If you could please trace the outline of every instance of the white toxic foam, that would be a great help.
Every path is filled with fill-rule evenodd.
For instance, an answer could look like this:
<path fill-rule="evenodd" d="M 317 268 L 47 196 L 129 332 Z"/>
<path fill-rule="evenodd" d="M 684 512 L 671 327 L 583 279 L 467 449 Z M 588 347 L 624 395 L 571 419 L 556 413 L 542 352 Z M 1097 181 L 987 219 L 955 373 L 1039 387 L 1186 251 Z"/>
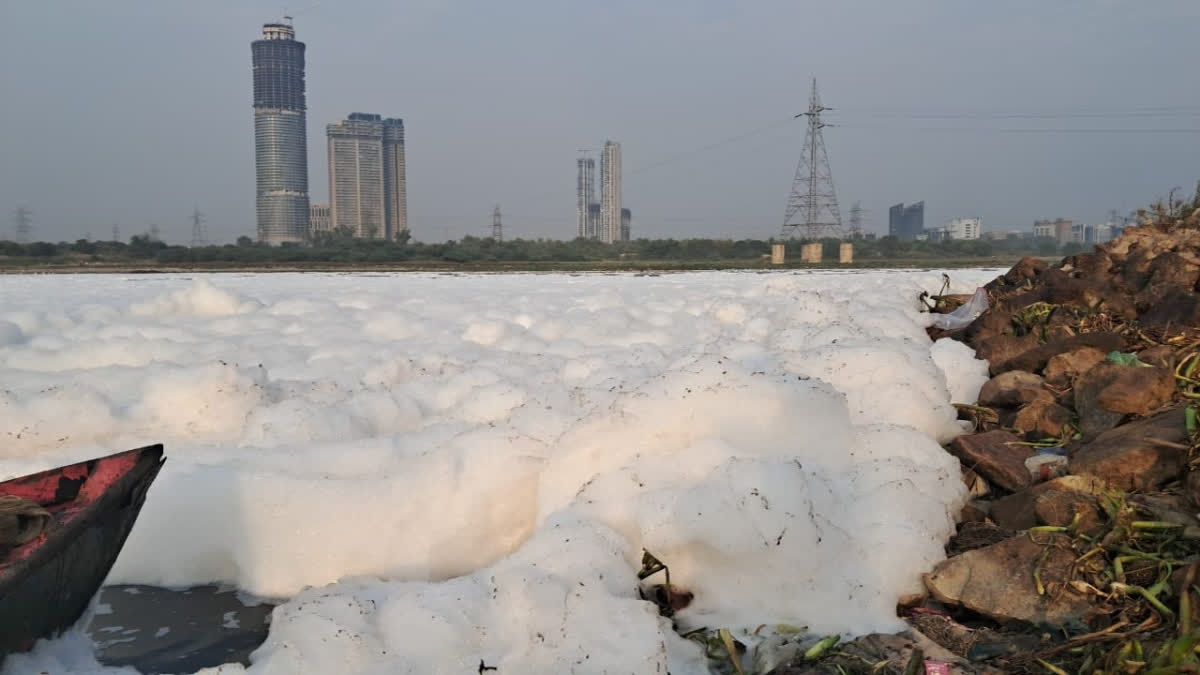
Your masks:
<path fill-rule="evenodd" d="M 0 325 L 0 474 L 11 476 L 142 444 L 163 442 L 169 458 L 108 582 L 176 586 L 220 582 L 283 601 L 249 673 L 466 673 L 484 664 L 509 673 L 701 673 L 705 668 L 700 646 L 679 636 L 636 591 L 644 549 L 669 566 L 672 583 L 694 597 L 674 618 L 682 629 L 728 627 L 742 637 L 761 625 L 783 623 L 846 635 L 901 628 L 893 607 L 940 558 L 965 494 L 956 462 L 938 446 L 961 431 L 952 403 L 973 403 L 987 370 L 962 344 L 929 341 L 916 295 L 942 284 L 937 272 L 860 274 L 488 275 L 212 275 L 201 281 L 178 277 L 8 277 Z M 73 632 L 7 667 L 70 673 L 101 672 Z M 971 290 L 995 272 L 955 272 L 956 290 Z"/>

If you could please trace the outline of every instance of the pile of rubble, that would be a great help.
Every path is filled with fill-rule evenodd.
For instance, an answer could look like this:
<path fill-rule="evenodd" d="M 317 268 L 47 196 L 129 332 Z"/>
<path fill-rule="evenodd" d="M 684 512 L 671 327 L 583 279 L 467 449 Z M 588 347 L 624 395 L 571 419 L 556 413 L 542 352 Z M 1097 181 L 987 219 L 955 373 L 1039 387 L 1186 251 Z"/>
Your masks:
<path fill-rule="evenodd" d="M 892 639 L 891 649 L 878 649 L 880 636 L 871 636 L 818 663 L 794 663 L 775 672 L 781 675 L 834 672 L 1178 673 L 1200 672 L 1200 422 L 1200 207 L 1185 218 L 1158 217 L 1155 222 L 1128 229 L 1121 238 L 1052 267 L 1029 257 L 986 286 L 989 309 L 964 328 L 952 331 L 930 328 L 930 336 L 961 340 L 989 363 L 991 378 L 982 388 L 977 405 L 958 405 L 960 416 L 974 428 L 947 447 L 959 460 L 972 498 L 963 511 L 958 533 L 947 545 L 948 558 L 925 576 L 926 595 L 905 600 L 897 610 L 913 630 Z M 947 313 L 969 300 L 969 296 L 940 296 L 934 311 Z"/>

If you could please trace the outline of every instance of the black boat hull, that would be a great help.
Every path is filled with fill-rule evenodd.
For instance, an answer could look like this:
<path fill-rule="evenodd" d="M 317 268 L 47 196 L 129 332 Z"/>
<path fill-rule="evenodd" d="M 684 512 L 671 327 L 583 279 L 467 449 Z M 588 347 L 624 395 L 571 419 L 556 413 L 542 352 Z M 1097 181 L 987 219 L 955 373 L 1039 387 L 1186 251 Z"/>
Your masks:
<path fill-rule="evenodd" d="M 59 507 L 67 506 L 60 525 L 16 559 L 0 560 L 0 665 L 8 654 L 29 650 L 38 639 L 52 637 L 76 624 L 110 571 L 138 517 L 149 488 L 162 466 L 162 445 L 156 445 L 0 483 L 0 494 L 6 493 L 6 486 L 30 485 L 37 481 L 50 488 Z M 114 471 L 117 465 L 122 473 L 104 486 L 102 492 L 85 497 L 87 480 L 96 480 L 105 470 Z M 104 461 L 115 461 L 119 464 L 105 465 Z M 74 469 L 74 477 L 65 469 Z"/>

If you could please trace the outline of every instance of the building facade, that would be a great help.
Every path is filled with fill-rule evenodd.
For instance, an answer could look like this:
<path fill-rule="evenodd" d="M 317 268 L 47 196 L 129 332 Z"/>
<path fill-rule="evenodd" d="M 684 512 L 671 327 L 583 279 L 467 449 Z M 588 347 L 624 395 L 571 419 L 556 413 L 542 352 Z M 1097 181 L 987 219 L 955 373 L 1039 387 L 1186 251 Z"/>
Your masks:
<path fill-rule="evenodd" d="M 619 144 L 611 141 L 606 141 L 601 158 L 601 181 L 600 218 L 598 238 L 606 243 L 612 243 L 619 240 L 620 234 L 622 200 L 621 149 Z"/>
<path fill-rule="evenodd" d="M 906 206 L 902 203 L 894 205 L 889 208 L 889 235 L 902 240 L 912 241 L 925 236 L 924 219 L 924 202 L 922 201 Z"/>
<path fill-rule="evenodd" d="M 590 158 L 578 158 L 577 163 L 577 217 L 578 237 L 592 239 L 597 238 L 596 223 L 590 216 L 590 210 L 595 201 L 595 160 Z"/>
<path fill-rule="evenodd" d="M 1065 244 L 1073 241 L 1075 236 L 1075 224 L 1071 219 L 1058 218 L 1052 221 L 1050 220 L 1038 220 L 1034 222 L 1034 237 L 1048 237 L 1056 239 L 1059 244 Z"/>
<path fill-rule="evenodd" d="M 308 190 L 305 80 L 305 44 L 296 40 L 292 25 L 271 23 L 263 26 L 262 39 L 252 42 L 253 102 L 255 141 L 257 235 L 259 241 L 270 244 L 299 243 L 307 240 L 310 219 Z"/>
<path fill-rule="evenodd" d="M 389 118 L 383 120 L 383 148 L 385 207 L 385 220 L 389 239 L 394 239 L 408 230 L 405 143 L 405 132 L 403 119 Z"/>
<path fill-rule="evenodd" d="M 626 242 L 631 241 L 631 210 L 627 208 L 621 208 L 621 220 L 619 241 Z"/>
<path fill-rule="evenodd" d="M 310 239 L 319 234 L 332 232 L 331 209 L 329 204 L 324 204 L 312 203 L 310 206 Z"/>
<path fill-rule="evenodd" d="M 398 119 L 384 119 L 378 114 L 352 113 L 346 119 L 326 126 L 329 168 L 330 210 L 331 228 L 347 231 L 360 238 L 391 240 L 407 228 L 405 163 L 403 121 Z"/>
<path fill-rule="evenodd" d="M 981 218 L 956 218 L 951 221 L 947 227 L 949 238 L 955 240 L 976 240 L 981 238 L 982 230 Z"/>

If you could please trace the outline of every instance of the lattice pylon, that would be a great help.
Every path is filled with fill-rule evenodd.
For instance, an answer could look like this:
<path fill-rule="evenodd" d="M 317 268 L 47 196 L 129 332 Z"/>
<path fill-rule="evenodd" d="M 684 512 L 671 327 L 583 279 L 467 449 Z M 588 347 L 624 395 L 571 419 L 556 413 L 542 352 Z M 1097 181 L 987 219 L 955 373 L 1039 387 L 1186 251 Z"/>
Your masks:
<path fill-rule="evenodd" d="M 814 77 L 808 111 L 797 116 L 804 116 L 808 118 L 803 154 L 798 164 L 787 206 L 780 236 L 784 239 L 799 236 L 806 239 L 815 239 L 827 237 L 841 238 L 843 234 L 842 222 L 822 131 L 827 125 L 821 120 L 821 113 L 832 109 L 821 106 L 816 81 Z"/>

